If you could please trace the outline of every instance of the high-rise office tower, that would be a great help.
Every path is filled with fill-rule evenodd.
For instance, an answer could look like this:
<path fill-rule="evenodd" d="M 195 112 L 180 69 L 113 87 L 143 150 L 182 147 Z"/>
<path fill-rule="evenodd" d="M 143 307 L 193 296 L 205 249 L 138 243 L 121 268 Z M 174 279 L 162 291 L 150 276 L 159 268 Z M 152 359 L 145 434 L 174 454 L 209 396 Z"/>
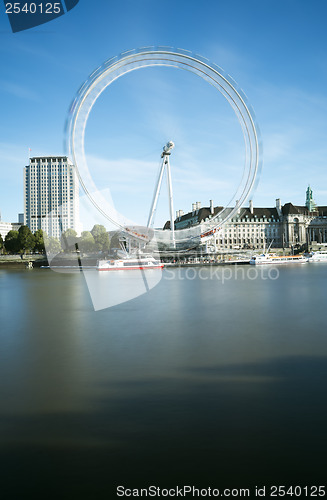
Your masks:
<path fill-rule="evenodd" d="M 69 228 L 75 229 L 79 233 L 79 197 L 78 180 L 75 167 L 69 159 L 65 156 L 45 156 L 43 157 L 34 157 L 30 158 L 29 165 L 24 168 L 24 222 L 30 229 L 33 234 L 36 230 L 41 229 L 51 237 L 59 238 L 62 232 Z"/>

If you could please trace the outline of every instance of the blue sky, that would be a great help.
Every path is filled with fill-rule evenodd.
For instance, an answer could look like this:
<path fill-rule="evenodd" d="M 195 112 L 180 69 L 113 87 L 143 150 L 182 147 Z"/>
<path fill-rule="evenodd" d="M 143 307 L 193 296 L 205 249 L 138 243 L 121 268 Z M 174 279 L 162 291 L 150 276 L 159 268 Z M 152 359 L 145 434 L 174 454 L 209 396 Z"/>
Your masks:
<path fill-rule="evenodd" d="M 79 4 L 67 14 L 51 22 L 27 31 L 13 34 L 1 2 L 0 7 L 0 52 L 1 64 L 0 87 L 0 209 L 4 221 L 16 221 L 18 212 L 23 212 L 23 168 L 28 159 L 28 148 L 32 149 L 31 155 L 64 154 L 64 126 L 70 104 L 81 84 L 93 70 L 110 57 L 131 48 L 153 45 L 165 45 L 184 48 L 203 55 L 229 73 L 244 91 L 255 112 L 263 143 L 263 165 L 260 181 L 253 197 L 255 206 L 273 206 L 277 196 L 285 203 L 303 204 L 308 183 L 313 187 L 315 202 L 327 206 L 327 37 L 325 24 L 327 9 L 326 1 L 289 0 L 261 1 L 180 0 L 161 2 L 139 1 L 80 0 Z M 201 201 L 204 207 L 212 197 L 216 205 L 224 203 L 243 166 L 243 146 L 241 133 L 236 117 L 223 97 L 203 81 L 181 71 L 164 68 L 150 68 L 136 71 L 114 82 L 100 97 L 90 115 L 86 133 L 86 151 L 92 175 L 99 189 L 110 189 L 115 206 L 135 221 L 144 223 L 150 204 L 162 146 L 171 138 L 176 146 L 171 158 L 175 203 L 175 209 L 190 210 L 192 202 Z M 165 185 L 161 194 L 156 223 L 160 225 L 168 216 Z"/>

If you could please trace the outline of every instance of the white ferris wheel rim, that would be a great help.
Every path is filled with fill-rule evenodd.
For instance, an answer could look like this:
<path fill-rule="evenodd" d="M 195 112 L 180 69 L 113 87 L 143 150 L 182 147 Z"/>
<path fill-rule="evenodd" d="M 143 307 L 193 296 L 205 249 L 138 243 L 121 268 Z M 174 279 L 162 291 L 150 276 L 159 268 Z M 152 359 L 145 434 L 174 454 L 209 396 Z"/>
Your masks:
<path fill-rule="evenodd" d="M 222 226 L 235 215 L 239 212 L 240 207 L 248 200 L 254 187 L 261 164 L 261 144 L 260 135 L 253 111 L 249 104 L 246 96 L 233 79 L 214 63 L 210 63 L 208 59 L 186 50 L 167 47 L 145 47 L 124 52 L 106 61 L 92 73 L 80 88 L 71 106 L 69 115 L 66 125 L 66 130 L 68 141 L 68 151 L 75 166 L 80 183 L 87 196 L 98 211 L 109 221 L 122 230 L 126 227 L 126 218 L 107 203 L 95 186 L 86 161 L 84 146 L 85 131 L 89 115 L 95 103 L 104 90 L 114 81 L 129 72 L 146 67 L 161 66 L 169 66 L 188 71 L 196 74 L 213 86 L 227 99 L 237 117 L 242 129 L 245 145 L 245 158 L 243 174 L 240 184 L 231 199 L 231 204 L 238 198 L 231 211 L 225 207 L 210 220 L 210 229 L 215 229 Z M 207 229 L 192 236 L 187 229 L 180 229 L 178 233 L 180 242 L 200 237 L 208 231 Z M 161 232 L 168 235 L 169 231 L 155 230 L 156 233 Z"/>

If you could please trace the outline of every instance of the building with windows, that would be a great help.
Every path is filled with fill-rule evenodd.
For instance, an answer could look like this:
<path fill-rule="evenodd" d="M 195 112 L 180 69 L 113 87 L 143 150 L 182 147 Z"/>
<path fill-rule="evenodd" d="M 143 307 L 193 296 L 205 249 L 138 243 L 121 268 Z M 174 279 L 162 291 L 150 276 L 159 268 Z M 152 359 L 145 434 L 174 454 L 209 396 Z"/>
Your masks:
<path fill-rule="evenodd" d="M 306 193 L 306 204 L 302 206 L 296 206 L 291 203 L 287 203 L 282 206 L 280 199 L 276 199 L 275 207 L 267 208 L 255 208 L 251 200 L 248 207 L 239 208 L 238 213 L 216 233 L 210 241 L 206 241 L 206 250 L 213 251 L 248 249 L 261 249 L 269 247 L 276 248 L 288 248 L 305 245 L 309 248 L 318 244 L 327 243 L 327 206 L 317 207 L 312 197 L 312 190 L 309 186 Z M 219 223 L 219 213 L 224 208 L 219 206 L 214 207 L 210 200 L 210 207 L 201 207 L 200 202 L 194 203 L 191 212 L 185 214 L 180 210 L 176 212 L 175 230 L 201 225 L 201 234 Z M 170 229 L 170 221 L 165 224 L 164 229 Z M 211 224 L 211 221 L 217 214 L 218 216 Z"/>
<path fill-rule="evenodd" d="M 30 158 L 29 165 L 24 168 L 24 224 L 28 226 L 33 234 L 37 229 L 42 229 L 48 236 L 58 238 L 60 237 L 62 232 L 69 228 L 71 228 L 79 232 L 79 193 L 78 180 L 75 167 L 69 159 L 65 156 L 45 156 Z"/>
<path fill-rule="evenodd" d="M 1 215 L 1 211 L 0 213 L 0 234 L 3 240 L 5 240 L 6 235 L 12 230 L 18 231 L 22 224 L 20 220 L 19 220 L 18 224 L 17 222 L 10 223 L 12 222 L 6 222 L 2 221 Z"/>
<path fill-rule="evenodd" d="M 3 240 L 5 240 L 6 235 L 12 230 L 18 231 L 22 224 L 20 223 L 15 223 L 5 222 L 1 220 L 1 214 L 0 216 L 0 235 L 1 235 Z"/>

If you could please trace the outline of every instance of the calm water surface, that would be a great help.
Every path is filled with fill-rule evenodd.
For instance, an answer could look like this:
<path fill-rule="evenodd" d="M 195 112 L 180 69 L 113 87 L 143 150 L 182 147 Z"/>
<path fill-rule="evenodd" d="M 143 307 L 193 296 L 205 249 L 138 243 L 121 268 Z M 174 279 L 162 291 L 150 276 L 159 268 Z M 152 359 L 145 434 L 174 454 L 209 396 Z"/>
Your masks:
<path fill-rule="evenodd" d="M 166 487 L 188 484 L 204 487 L 250 487 L 254 485 L 321 485 L 326 481 L 327 419 L 327 367 L 326 298 L 327 264 L 279 267 L 279 279 L 266 280 L 268 271 L 256 278 L 244 267 L 244 277 L 232 267 L 224 284 L 206 268 L 191 273 L 184 269 L 164 270 L 162 279 L 149 293 L 111 308 L 94 311 L 83 273 L 59 274 L 49 270 L 0 271 L 0 450 L 2 491 L 6 491 L 4 498 L 23 498 L 31 493 L 47 499 L 51 493 L 57 498 L 116 498 L 116 486 L 121 485 L 133 487 L 155 485 Z"/>

